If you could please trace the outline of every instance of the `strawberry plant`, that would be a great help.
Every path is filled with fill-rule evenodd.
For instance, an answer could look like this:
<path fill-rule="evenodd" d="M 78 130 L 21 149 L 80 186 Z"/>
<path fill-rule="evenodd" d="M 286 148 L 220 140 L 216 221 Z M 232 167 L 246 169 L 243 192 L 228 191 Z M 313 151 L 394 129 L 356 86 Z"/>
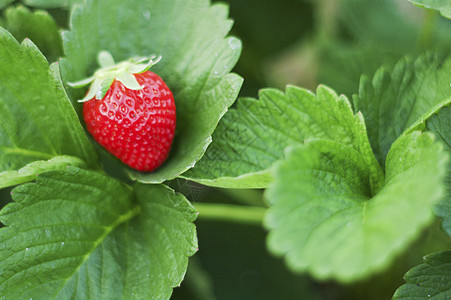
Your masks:
<path fill-rule="evenodd" d="M 451 5 L 449 1 L 415 0 L 253 1 L 163 0 L 0 0 L 0 195 L 0 299 L 449 299 L 450 295 L 451 176 L 451 39 Z"/>

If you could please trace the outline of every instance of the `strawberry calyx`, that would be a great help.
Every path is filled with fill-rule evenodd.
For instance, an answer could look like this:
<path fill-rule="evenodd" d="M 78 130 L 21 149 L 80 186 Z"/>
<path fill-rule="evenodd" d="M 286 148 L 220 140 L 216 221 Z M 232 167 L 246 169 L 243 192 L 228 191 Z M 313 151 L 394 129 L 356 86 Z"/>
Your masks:
<path fill-rule="evenodd" d="M 143 88 L 138 82 L 133 74 L 142 73 L 150 69 L 150 68 L 161 60 L 161 56 L 157 56 L 153 55 L 149 57 L 133 57 L 126 61 L 115 63 L 114 59 L 108 51 L 101 51 L 98 55 L 97 59 L 101 68 L 96 71 L 93 76 L 76 82 L 68 82 L 68 85 L 74 88 L 79 88 L 91 84 L 89 91 L 84 98 L 77 102 L 85 102 L 94 98 L 100 101 L 106 95 L 114 80 L 120 81 L 125 87 L 131 90 L 139 90 Z"/>

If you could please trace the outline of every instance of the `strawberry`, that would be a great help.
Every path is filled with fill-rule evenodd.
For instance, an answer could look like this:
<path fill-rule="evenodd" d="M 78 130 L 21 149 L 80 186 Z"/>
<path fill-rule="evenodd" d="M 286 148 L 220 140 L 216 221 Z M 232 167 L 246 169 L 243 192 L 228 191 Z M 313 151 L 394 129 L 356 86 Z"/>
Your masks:
<path fill-rule="evenodd" d="M 161 57 L 154 61 L 155 57 L 147 58 L 133 58 L 115 65 L 113 58 L 108 52 L 103 51 L 98 54 L 101 67 L 92 77 L 75 83 L 68 83 L 73 87 L 80 87 L 92 83 L 90 88 L 85 98 L 78 101 L 83 102 L 83 116 L 88 130 L 95 140 L 108 151 L 130 167 L 139 171 L 149 172 L 159 167 L 168 157 L 175 132 L 176 122 L 176 109 L 172 93 L 163 80 L 156 74 L 148 70 L 152 65 L 158 62 Z"/>

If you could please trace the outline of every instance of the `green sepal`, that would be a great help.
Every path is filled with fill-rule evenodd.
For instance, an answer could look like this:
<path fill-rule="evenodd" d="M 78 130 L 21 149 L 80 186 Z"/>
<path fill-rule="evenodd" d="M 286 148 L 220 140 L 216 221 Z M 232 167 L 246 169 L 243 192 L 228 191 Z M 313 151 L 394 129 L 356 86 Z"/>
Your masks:
<path fill-rule="evenodd" d="M 80 81 L 74 82 L 72 83 L 70 82 L 67 84 L 73 88 L 80 88 L 85 86 L 93 82 L 94 78 L 95 80 L 94 76 L 91 76 L 91 77 L 84 79 Z"/>
<path fill-rule="evenodd" d="M 121 73 L 116 79 L 122 83 L 128 88 L 134 90 L 139 90 L 142 88 L 139 84 L 136 79 L 132 74 L 133 73 Z"/>
<path fill-rule="evenodd" d="M 115 62 L 113 56 L 107 51 L 100 51 L 98 55 L 98 64 L 103 68 L 107 68 L 111 67 L 115 65 Z"/>
<path fill-rule="evenodd" d="M 98 54 L 97 61 L 101 68 L 96 71 L 93 76 L 87 78 L 76 82 L 68 82 L 68 85 L 74 88 L 79 88 L 91 84 L 90 88 L 86 96 L 77 102 L 85 102 L 94 98 L 98 100 L 103 99 L 114 81 L 115 80 L 120 81 L 127 89 L 134 90 L 139 90 L 143 88 L 138 82 L 135 77 L 134 74 L 142 73 L 150 69 L 150 68 L 161 60 L 161 56 L 158 57 L 154 55 L 147 57 L 134 57 L 116 64 L 112 55 L 107 51 L 100 51 Z"/>
<path fill-rule="evenodd" d="M 103 98 L 106 94 L 111 86 L 114 80 L 114 78 L 110 78 L 102 81 L 100 85 L 101 90 L 97 92 L 96 96 L 95 96 L 97 100 L 103 99 Z"/>

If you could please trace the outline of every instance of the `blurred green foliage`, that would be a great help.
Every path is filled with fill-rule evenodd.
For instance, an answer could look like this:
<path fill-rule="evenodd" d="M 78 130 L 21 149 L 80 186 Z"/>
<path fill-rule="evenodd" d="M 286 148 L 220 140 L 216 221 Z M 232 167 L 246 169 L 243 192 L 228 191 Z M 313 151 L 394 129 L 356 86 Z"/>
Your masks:
<path fill-rule="evenodd" d="M 256 97 L 259 89 L 266 87 L 284 88 L 286 84 L 294 84 L 314 90 L 319 83 L 323 83 L 350 97 L 358 92 L 360 75 L 365 74 L 371 78 L 380 66 L 391 66 L 403 56 L 415 56 L 426 51 L 438 51 L 448 55 L 451 51 L 451 21 L 442 17 L 437 12 L 416 7 L 407 1 L 387 0 L 219 0 L 230 4 L 230 17 L 235 20 L 232 33 L 243 41 L 243 53 L 234 71 L 246 79 L 241 92 L 242 96 Z M 350 286 L 342 286 L 329 282 L 321 283 L 315 282 L 307 276 L 294 275 L 288 271 L 282 261 L 271 256 L 266 250 L 264 229 L 257 227 L 201 221 L 197 223 L 200 250 L 190 262 L 187 276 L 181 287 L 174 290 L 173 299 L 291 299 L 295 298 L 310 299 L 388 299 L 403 282 L 402 275 L 410 268 L 421 262 L 421 256 L 450 245 L 437 223 L 424 233 L 423 238 L 412 247 L 412 251 L 400 258 L 387 270 L 364 282 L 358 282 Z M 245 202 L 219 189 L 202 187 L 196 184 L 177 180 L 171 183 L 172 187 L 183 193 L 195 203 L 204 201 L 228 203 Z M 46 10 L 53 16 L 60 27 L 67 28 L 68 20 L 68 8 Z M 0 208 L 8 202 L 10 189 L 0 191 Z M 261 192 L 249 194 L 249 202 L 261 202 Z M 0 9 L 0 26 L 8 27 L 5 17 L 5 9 Z M 21 39 L 32 33 L 21 31 L 16 36 Z M 0 1 L 4 5 L 12 1 Z M 24 2 L 13 1 L 13 5 Z"/>
<path fill-rule="evenodd" d="M 301 38 L 312 34 L 314 18 L 314 8 L 310 1 L 294 0 L 228 0 L 226 1 L 215 1 L 228 3 L 230 7 L 230 16 L 234 21 L 234 26 L 232 30 L 232 34 L 237 36 L 243 41 L 243 51 L 239 62 L 234 71 L 243 75 L 246 79 L 240 95 L 256 97 L 258 89 L 267 86 L 265 71 L 265 67 L 266 63 L 272 60 L 275 56 L 298 42 Z"/>
<path fill-rule="evenodd" d="M 230 16 L 236 21 L 232 32 L 242 39 L 244 47 L 241 58 L 235 70 L 246 79 L 240 95 L 256 97 L 258 89 L 269 86 L 283 89 L 286 84 L 295 84 L 307 88 L 314 89 L 319 83 L 323 83 L 344 94 L 351 96 L 358 91 L 359 78 L 363 73 L 371 77 L 378 68 L 384 65 L 390 67 L 403 56 L 408 55 L 414 57 L 425 50 L 449 52 L 451 48 L 449 33 L 451 29 L 451 21 L 441 17 L 438 12 L 425 10 L 414 6 L 408 2 L 392 0 L 286 0 L 282 1 L 272 0 L 228 0 L 230 7 Z"/>
<path fill-rule="evenodd" d="M 286 84 L 294 84 L 314 90 L 319 83 L 323 83 L 350 97 L 358 92 L 360 76 L 364 74 L 371 78 L 380 66 L 392 67 L 404 55 L 414 58 L 425 51 L 437 51 L 447 55 L 451 50 L 451 40 L 449 36 L 451 21 L 441 17 L 439 13 L 415 7 L 407 1 L 387 0 L 280 0 L 226 0 L 230 5 L 230 15 L 235 21 L 233 33 L 243 41 L 243 53 L 234 71 L 246 78 L 241 92 L 242 96 L 256 97 L 258 90 L 267 86 L 283 89 Z M 174 299 L 293 299 L 301 295 L 299 299 L 389 299 L 403 282 L 402 276 L 408 269 L 420 263 L 422 256 L 450 246 L 438 222 L 425 232 L 422 238 L 411 247 L 412 251 L 399 258 L 389 269 L 374 275 L 370 279 L 347 286 L 343 286 L 328 282 L 324 283 L 313 282 L 308 276 L 296 276 L 280 267 L 281 261 L 273 258 L 265 250 L 264 233 L 260 228 L 236 226 L 228 224 L 197 221 L 200 249 L 194 269 L 203 271 L 204 294 L 190 284 L 190 266 L 187 278 L 180 289 L 175 289 Z M 189 199 L 233 203 L 235 199 L 226 197 L 221 190 L 212 188 L 204 189 L 194 184 L 186 183 L 182 189 Z"/>

